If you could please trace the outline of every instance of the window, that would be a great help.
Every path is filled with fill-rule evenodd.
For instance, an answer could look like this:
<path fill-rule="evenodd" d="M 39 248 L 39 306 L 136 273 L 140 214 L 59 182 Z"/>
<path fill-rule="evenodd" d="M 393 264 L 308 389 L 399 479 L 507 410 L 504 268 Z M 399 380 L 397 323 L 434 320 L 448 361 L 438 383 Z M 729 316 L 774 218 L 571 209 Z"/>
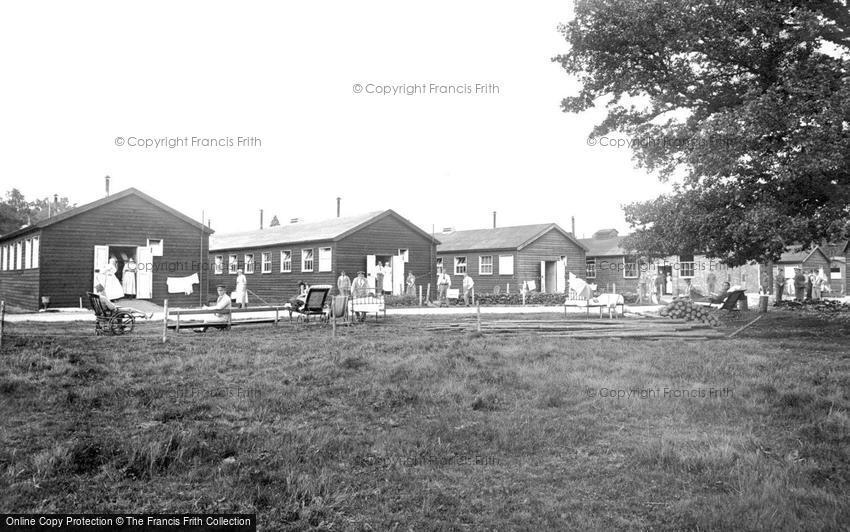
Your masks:
<path fill-rule="evenodd" d="M 493 256 L 479 256 L 479 275 L 493 275 Z"/>
<path fill-rule="evenodd" d="M 236 274 L 238 269 L 238 256 L 232 253 L 229 257 L 228 268 L 229 274 Z"/>
<path fill-rule="evenodd" d="M 147 245 L 151 250 L 152 256 L 163 256 L 163 248 L 164 244 L 162 239 L 152 239 L 148 238 L 147 241 Z"/>
<path fill-rule="evenodd" d="M 262 273 L 271 273 L 272 269 L 272 261 L 270 252 L 263 252 L 261 255 L 262 263 L 261 268 L 262 266 Z"/>
<path fill-rule="evenodd" d="M 23 269 L 23 241 L 15 243 L 15 269 Z"/>
<path fill-rule="evenodd" d="M 830 268 L 830 279 L 838 280 L 842 279 L 841 270 L 842 269 L 838 266 L 834 266 Z"/>
<path fill-rule="evenodd" d="M 39 237 L 33 237 L 32 242 L 32 249 L 31 268 L 39 268 L 40 241 Z"/>
<path fill-rule="evenodd" d="M 586 259 L 586 279 L 596 279 L 596 259 Z"/>
<path fill-rule="evenodd" d="M 467 272 L 467 268 L 466 257 L 454 257 L 454 269 L 455 275 L 460 275 Z"/>
<path fill-rule="evenodd" d="M 436 269 L 438 274 L 441 274 L 443 271 L 443 259 L 441 258 L 437 258 L 436 263 Z"/>
<path fill-rule="evenodd" d="M 254 254 L 245 254 L 244 259 L 245 263 L 244 264 L 244 274 L 254 274 Z"/>
<path fill-rule="evenodd" d="M 408 263 L 409 261 L 409 249 L 399 248 L 398 251 L 397 255 L 402 257 L 402 259 L 404 263 Z"/>
<path fill-rule="evenodd" d="M 694 276 L 695 262 L 690 261 L 688 262 L 680 262 L 680 276 L 683 278 L 693 278 Z"/>
<path fill-rule="evenodd" d="M 314 259 L 313 249 L 302 249 L 302 263 L 301 272 L 312 272 Z"/>
<path fill-rule="evenodd" d="M 214 274 L 219 275 L 223 273 L 223 256 L 221 255 L 216 255 L 214 261 Z"/>
<path fill-rule="evenodd" d="M 498 266 L 500 275 L 514 275 L 514 255 L 503 255 L 499 257 L 499 264 Z"/>
<path fill-rule="evenodd" d="M 624 263 L 623 274 L 624 278 L 638 278 L 638 271 L 637 262 L 626 262 L 626 259 L 624 257 Z"/>
<path fill-rule="evenodd" d="M 281 261 L 280 270 L 281 273 L 287 273 L 292 271 L 292 255 L 291 250 L 282 250 L 280 253 L 281 257 Z"/>
<path fill-rule="evenodd" d="M 32 239 L 26 239 L 25 244 L 24 269 L 31 269 L 32 253 Z"/>
<path fill-rule="evenodd" d="M 319 248 L 319 272 L 328 272 L 332 271 L 332 248 L 328 247 L 324 248 Z"/>
<path fill-rule="evenodd" d="M 6 246 L 0 246 L 0 271 L 5 270 L 6 270 Z"/>

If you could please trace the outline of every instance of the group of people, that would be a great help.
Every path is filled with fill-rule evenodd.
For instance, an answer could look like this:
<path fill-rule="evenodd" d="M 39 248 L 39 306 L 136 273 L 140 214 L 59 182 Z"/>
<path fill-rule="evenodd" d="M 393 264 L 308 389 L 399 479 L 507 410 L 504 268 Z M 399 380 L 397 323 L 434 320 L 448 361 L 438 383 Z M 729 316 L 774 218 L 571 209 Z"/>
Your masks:
<path fill-rule="evenodd" d="M 438 296 L 438 305 L 447 307 L 448 303 L 447 295 L 448 291 L 451 287 L 451 276 L 443 270 L 439 272 L 437 280 Z M 474 295 L 474 280 L 464 271 L 462 282 L 463 298 L 465 306 L 470 306 Z"/>
<path fill-rule="evenodd" d="M 135 296 L 136 292 L 136 276 L 137 266 L 133 257 L 123 256 L 120 265 L 118 258 L 113 254 L 109 259 L 107 265 L 95 272 L 98 278 L 98 283 L 102 285 L 104 289 L 104 294 L 108 300 L 112 301 L 123 298 L 127 296 Z"/>
<path fill-rule="evenodd" d="M 776 302 L 782 301 L 784 295 L 789 295 L 799 302 L 817 300 L 821 299 L 823 293 L 831 291 L 828 280 L 822 268 L 817 271 L 813 269 L 806 272 L 800 267 L 795 267 L 793 278 L 787 279 L 784 270 L 780 267 L 775 278 L 776 292 Z"/>
<path fill-rule="evenodd" d="M 382 295 L 385 293 L 383 280 L 383 276 L 387 270 L 385 268 L 376 270 L 375 279 L 375 288 L 371 286 L 364 271 L 358 271 L 354 280 L 352 280 L 343 269 L 337 279 L 337 286 L 339 295 L 345 295 L 357 298 L 366 297 L 370 295 Z M 416 276 L 411 272 L 409 272 L 405 281 L 405 295 L 412 296 L 416 296 Z M 381 263 L 377 264 L 380 268 Z"/>

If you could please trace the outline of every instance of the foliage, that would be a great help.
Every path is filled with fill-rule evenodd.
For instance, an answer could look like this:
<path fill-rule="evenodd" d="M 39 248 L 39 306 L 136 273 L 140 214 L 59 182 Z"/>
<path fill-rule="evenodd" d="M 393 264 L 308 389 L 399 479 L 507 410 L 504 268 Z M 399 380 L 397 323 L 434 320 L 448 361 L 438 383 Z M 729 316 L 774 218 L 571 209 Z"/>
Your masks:
<path fill-rule="evenodd" d="M 32 224 L 70 209 L 74 207 L 67 197 L 58 197 L 56 202 L 50 197 L 27 201 L 24 196 L 16 187 L 7 192 L 4 200 L 0 201 L 0 235 L 19 229 L 22 225 Z"/>
<path fill-rule="evenodd" d="M 621 132 L 631 137 L 636 163 L 666 180 L 675 181 L 672 192 L 650 201 L 625 205 L 626 219 L 637 231 L 625 244 L 632 249 L 653 256 L 699 251 L 733 266 L 752 260 L 773 260 L 793 243 L 804 246 L 840 236 L 847 230 L 850 207 L 850 85 L 847 54 L 850 50 L 850 13 L 842 1 L 758 0 L 653 0 L 639 3 L 628 0 L 579 0 L 575 19 L 561 28 L 571 50 L 556 58 L 567 72 L 578 76 L 581 86 L 579 94 L 563 99 L 563 111 L 577 113 L 605 103 L 608 116 L 593 129 L 593 136 Z"/>

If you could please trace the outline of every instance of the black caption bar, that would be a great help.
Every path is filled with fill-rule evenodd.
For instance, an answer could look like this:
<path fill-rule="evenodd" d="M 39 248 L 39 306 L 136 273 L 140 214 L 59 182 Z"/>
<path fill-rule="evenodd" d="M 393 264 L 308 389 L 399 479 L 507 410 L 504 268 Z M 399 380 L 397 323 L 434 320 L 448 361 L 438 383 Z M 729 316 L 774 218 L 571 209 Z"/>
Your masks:
<path fill-rule="evenodd" d="M 178 532 L 182 531 L 203 532 L 213 531 L 218 532 L 256 532 L 256 514 L 0 514 L 0 531 L 63 531 L 84 532 L 107 531 L 130 532 Z"/>

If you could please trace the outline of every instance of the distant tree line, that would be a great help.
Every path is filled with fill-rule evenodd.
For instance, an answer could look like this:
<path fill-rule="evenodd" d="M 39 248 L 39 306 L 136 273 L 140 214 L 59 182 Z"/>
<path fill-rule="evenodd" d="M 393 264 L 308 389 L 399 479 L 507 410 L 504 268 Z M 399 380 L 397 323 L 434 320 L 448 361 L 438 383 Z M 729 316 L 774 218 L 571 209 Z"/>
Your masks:
<path fill-rule="evenodd" d="M 77 204 L 71 204 L 68 197 L 58 197 L 55 202 L 53 197 L 40 198 L 28 201 L 16 187 L 6 192 L 5 196 L 0 203 L 0 235 L 14 231 L 25 225 L 30 225 L 75 207 Z"/>

